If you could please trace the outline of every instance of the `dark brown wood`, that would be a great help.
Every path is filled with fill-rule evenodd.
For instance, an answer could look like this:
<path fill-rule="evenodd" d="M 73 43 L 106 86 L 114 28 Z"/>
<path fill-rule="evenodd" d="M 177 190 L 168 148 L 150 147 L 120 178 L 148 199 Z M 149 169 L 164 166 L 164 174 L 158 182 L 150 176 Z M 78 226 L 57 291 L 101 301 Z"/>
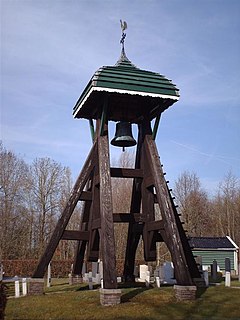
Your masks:
<path fill-rule="evenodd" d="M 92 201 L 92 192 L 87 191 L 83 191 L 81 195 L 80 196 L 79 200 L 82 201 Z"/>
<path fill-rule="evenodd" d="M 89 177 L 94 166 L 95 160 L 94 154 L 96 149 L 96 142 L 92 148 L 89 155 L 77 180 L 74 186 L 69 199 L 61 216 L 58 221 L 50 240 L 41 258 L 35 271 L 34 270 L 33 278 L 42 278 L 44 275 L 48 265 L 50 262 L 60 240 L 72 214 L 81 195 Z"/>
<path fill-rule="evenodd" d="M 90 235 L 89 241 L 87 249 L 87 260 L 93 262 L 93 261 L 97 261 L 99 257 L 99 244 L 100 238 L 98 230 L 97 230 L 100 226 L 100 192 L 99 188 L 100 186 L 98 182 L 99 178 L 98 152 L 97 150 L 97 164 L 95 168 L 93 177 L 92 196 L 92 204 L 91 208 L 90 213 L 88 228 Z M 96 225 L 96 221 L 99 221 L 97 227 Z M 95 226 L 94 224 L 95 221 Z"/>
<path fill-rule="evenodd" d="M 88 241 L 89 239 L 89 231 L 87 231 L 65 230 L 61 239 L 64 240 L 77 240 L 81 241 L 79 240 Z"/>
<path fill-rule="evenodd" d="M 120 168 L 110 168 L 111 177 L 126 178 L 143 178 L 143 171 L 140 169 L 121 168 Z"/>
<path fill-rule="evenodd" d="M 165 235 L 167 235 L 167 239 L 165 241 L 171 253 L 171 254 L 175 269 L 175 276 L 178 284 L 183 285 L 193 285 L 193 280 L 190 272 L 185 253 L 179 232 L 174 213 L 171 200 L 165 180 L 155 142 L 153 140 L 151 135 L 146 134 L 144 141 L 144 147 L 149 163 L 149 167 L 154 178 L 154 183 L 156 190 L 156 194 L 159 205 L 161 212 L 165 231 Z M 145 130 L 147 131 L 150 124 L 145 123 L 146 128 Z"/>
<path fill-rule="evenodd" d="M 107 125 L 105 125 L 105 134 L 98 137 L 98 151 L 99 165 L 100 187 L 100 205 L 101 227 L 101 246 L 103 266 L 103 282 L 104 288 L 109 289 L 113 289 L 117 288 L 116 260 L 115 251 L 114 231 L 113 216 L 112 194 L 111 183 L 110 169 L 109 146 L 107 130 Z"/>
<path fill-rule="evenodd" d="M 46 269 L 60 240 L 77 240 L 78 244 L 74 261 L 73 274 L 81 274 L 84 257 L 89 261 L 97 261 L 100 257 L 103 262 L 103 273 L 104 289 L 117 289 L 116 272 L 116 263 L 114 233 L 114 223 L 129 223 L 124 269 L 124 281 L 134 280 L 134 270 L 136 250 L 141 236 L 143 237 L 145 261 L 156 261 L 156 243 L 164 241 L 171 254 L 175 269 L 175 276 L 179 285 L 190 285 L 194 284 L 193 278 L 201 278 L 184 230 L 166 182 L 155 143 L 152 138 L 151 122 L 146 119 L 138 125 L 139 131 L 137 150 L 135 164 L 135 169 L 117 168 L 110 168 L 110 162 L 107 119 L 103 117 L 100 126 L 100 119 L 97 120 L 97 126 L 94 144 L 75 185 L 68 201 L 42 257 L 32 277 L 43 277 Z M 133 186 L 130 213 L 113 213 L 111 178 L 133 178 Z M 79 230 L 66 230 L 68 222 L 78 201 L 84 201 Z M 154 203 L 158 203 L 161 214 L 157 221 Z"/>
<path fill-rule="evenodd" d="M 73 265 L 73 271 L 72 269 L 73 274 L 78 275 L 82 275 L 82 269 L 84 261 L 85 253 L 86 251 L 87 241 L 78 241 L 78 244 L 76 248 L 75 253 Z M 90 201 L 85 201 L 84 203 L 82 212 L 81 217 L 79 229 L 81 231 L 87 231 L 88 229 L 88 224 L 91 206 L 92 205 Z M 91 192 L 92 188 L 92 178 L 91 176 L 88 182 L 87 181 L 88 192 Z"/>
<path fill-rule="evenodd" d="M 162 220 L 158 220 L 156 221 L 152 221 L 148 222 L 144 225 L 146 225 L 146 230 L 149 231 L 155 231 L 164 230 L 164 224 Z"/>
<path fill-rule="evenodd" d="M 135 221 L 136 222 L 140 222 L 141 220 L 140 213 L 114 213 L 113 215 L 113 219 L 114 223 L 127 223 Z"/>
<path fill-rule="evenodd" d="M 139 243 L 140 238 L 142 234 L 142 229 L 143 225 L 138 223 L 133 217 L 133 220 L 129 222 L 127 241 L 126 252 L 125 254 L 124 273 L 123 272 L 124 281 L 128 282 L 129 281 L 135 281 L 134 271 L 136 251 Z M 135 212 L 140 212 L 141 206 L 141 190 L 142 178 L 134 178 L 133 185 L 131 202 L 130 213 L 131 215 Z M 143 139 L 142 132 L 139 130 L 137 147 L 135 163 L 135 169 L 140 169 L 141 156 L 141 152 Z"/>
<path fill-rule="evenodd" d="M 142 151 L 141 162 L 141 166 L 144 171 L 144 177 L 142 185 L 142 208 L 144 225 L 143 232 L 144 255 L 145 261 L 155 261 L 157 257 L 156 254 L 156 244 L 154 235 L 154 231 L 148 229 L 148 224 L 155 221 L 154 198 L 154 181 L 149 164 L 148 159 L 145 153 L 145 149 L 143 147 Z"/>

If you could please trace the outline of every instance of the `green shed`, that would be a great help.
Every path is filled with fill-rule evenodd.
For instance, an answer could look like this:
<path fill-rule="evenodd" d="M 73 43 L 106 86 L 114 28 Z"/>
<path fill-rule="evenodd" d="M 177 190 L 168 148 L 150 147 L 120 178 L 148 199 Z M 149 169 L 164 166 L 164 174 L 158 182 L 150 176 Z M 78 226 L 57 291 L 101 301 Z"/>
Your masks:
<path fill-rule="evenodd" d="M 225 272 L 225 259 L 228 258 L 230 259 L 231 267 L 231 272 L 234 274 L 238 274 L 238 254 L 239 248 L 229 236 L 224 237 L 191 237 L 189 241 L 193 253 L 195 257 L 200 256 L 202 259 L 202 265 L 204 270 L 209 269 L 214 260 L 216 260 L 220 271 Z"/>

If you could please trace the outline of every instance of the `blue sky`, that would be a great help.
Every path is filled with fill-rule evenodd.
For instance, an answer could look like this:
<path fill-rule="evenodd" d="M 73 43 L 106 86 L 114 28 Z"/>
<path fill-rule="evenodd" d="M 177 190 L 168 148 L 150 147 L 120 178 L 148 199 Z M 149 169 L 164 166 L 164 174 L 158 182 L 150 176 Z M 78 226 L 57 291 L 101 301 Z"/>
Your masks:
<path fill-rule="evenodd" d="M 219 183 L 230 169 L 238 177 L 240 177 L 240 148 L 239 144 L 240 128 L 240 0 L 134 0 L 130 1 L 102 0 L 1 0 L 1 139 L 5 147 L 12 150 L 23 157 L 29 163 L 37 157 L 49 157 L 72 169 L 74 179 L 80 171 L 91 147 L 91 139 L 87 120 L 72 119 L 72 108 L 94 72 L 103 65 L 114 65 L 119 58 L 121 49 L 119 41 L 121 37 L 120 19 L 127 20 L 128 26 L 125 47 L 128 58 L 138 67 L 146 70 L 158 72 L 173 80 L 180 90 L 180 101 L 163 113 L 156 141 L 164 168 L 171 186 L 183 171 L 195 172 L 201 180 L 202 184 L 210 193 L 214 193 Z M 111 157 L 117 159 L 121 153 L 121 149 L 111 147 Z M 115 129 L 111 125 L 111 136 Z"/>

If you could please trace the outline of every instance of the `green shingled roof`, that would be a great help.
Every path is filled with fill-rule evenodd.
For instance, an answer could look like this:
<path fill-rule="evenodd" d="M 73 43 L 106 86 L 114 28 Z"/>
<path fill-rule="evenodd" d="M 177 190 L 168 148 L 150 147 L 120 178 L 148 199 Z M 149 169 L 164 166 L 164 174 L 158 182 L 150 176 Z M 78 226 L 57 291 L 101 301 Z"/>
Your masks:
<path fill-rule="evenodd" d="M 142 70 L 133 65 L 126 56 L 123 50 L 121 56 L 115 66 L 105 66 L 98 69 L 93 76 L 78 100 L 73 110 L 74 117 L 79 118 L 97 118 L 99 115 L 99 111 L 102 107 L 103 100 L 103 96 L 108 96 L 109 106 L 108 119 L 116 121 L 123 120 L 133 122 L 137 122 L 137 118 L 144 116 L 155 117 L 157 113 L 163 112 L 167 108 L 179 99 L 179 91 L 173 83 L 165 77 L 158 73 Z"/>

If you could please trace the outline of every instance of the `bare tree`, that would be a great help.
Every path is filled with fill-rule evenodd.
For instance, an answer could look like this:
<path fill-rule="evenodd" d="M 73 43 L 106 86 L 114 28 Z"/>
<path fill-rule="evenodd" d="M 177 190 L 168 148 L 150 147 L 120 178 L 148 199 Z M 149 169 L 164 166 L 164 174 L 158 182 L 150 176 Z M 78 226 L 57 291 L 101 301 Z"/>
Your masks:
<path fill-rule="evenodd" d="M 213 202 L 214 219 L 216 224 L 216 230 L 219 235 L 223 236 L 228 235 L 232 238 L 239 244 L 240 242 L 240 231 L 239 233 L 240 227 L 240 185 L 239 180 L 230 170 L 219 185 L 219 189 L 216 197 Z"/>
<path fill-rule="evenodd" d="M 56 222 L 56 219 L 60 212 L 62 196 L 61 193 L 65 180 L 64 179 L 65 173 L 67 169 L 61 166 L 62 165 L 49 158 L 36 158 L 30 168 L 31 174 L 31 197 L 32 201 L 31 206 L 31 210 L 34 214 L 34 232 L 33 236 L 38 254 L 41 253 L 52 232 Z"/>
<path fill-rule="evenodd" d="M 202 189 L 201 185 L 200 180 L 195 173 L 190 173 L 186 171 L 179 177 L 175 184 L 174 193 L 176 197 L 179 210 L 182 215 L 182 219 L 185 224 L 185 228 L 190 236 L 203 236 L 208 234 L 211 224 L 210 207 L 208 198 L 206 192 Z"/>
<path fill-rule="evenodd" d="M 28 175 L 28 167 L 24 161 L 16 156 L 13 152 L 6 150 L 1 143 L 0 146 L 0 218 L 0 255 L 4 259 L 16 258 L 22 255 L 24 251 L 24 247 L 26 234 L 26 226 L 28 222 L 27 215 L 27 210 L 24 196 L 26 191 Z"/>

